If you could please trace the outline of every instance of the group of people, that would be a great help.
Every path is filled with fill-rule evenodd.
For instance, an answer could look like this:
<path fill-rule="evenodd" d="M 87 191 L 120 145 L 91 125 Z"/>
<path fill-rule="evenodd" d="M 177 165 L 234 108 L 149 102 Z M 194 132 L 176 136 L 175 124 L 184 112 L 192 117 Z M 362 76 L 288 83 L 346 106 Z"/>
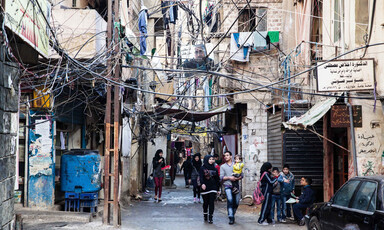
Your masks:
<path fill-rule="evenodd" d="M 275 223 L 275 209 L 278 222 L 285 223 L 287 218 L 291 218 L 291 210 L 290 206 L 292 202 L 293 204 L 294 221 L 295 219 L 301 227 L 306 224 L 305 223 L 303 212 L 311 205 L 312 205 L 315 199 L 315 194 L 311 187 L 312 179 L 306 176 L 301 178 L 300 183 L 303 187 L 301 195 L 298 197 L 295 196 L 295 178 L 290 169 L 289 165 L 285 164 L 281 173 L 277 167 L 272 167 L 271 163 L 267 162 L 262 165 L 260 172 L 261 190 L 264 196 L 264 200 L 261 209 L 260 215 L 258 221 L 259 225 L 267 225 Z"/>
<path fill-rule="evenodd" d="M 184 170 L 185 183 L 187 188 L 191 184 L 193 185 L 194 203 L 201 203 L 200 196 L 202 196 L 203 202 L 203 219 L 209 223 L 213 223 L 214 208 L 216 197 L 220 194 L 221 188 L 227 199 L 227 211 L 230 225 L 235 224 L 235 215 L 241 198 L 239 186 L 239 182 L 244 176 L 242 171 L 244 166 L 242 162 L 241 156 L 237 155 L 233 158 L 232 154 L 229 150 L 224 153 L 224 164 L 218 164 L 218 155 L 206 155 L 202 163 L 200 154 L 193 155 L 193 160 L 189 155 L 180 170 Z M 269 162 L 265 162 L 260 169 L 260 187 L 264 197 L 258 222 L 261 225 L 275 224 L 275 208 L 276 212 L 277 221 L 282 223 L 286 222 L 286 218 L 291 218 L 291 211 L 290 204 L 286 201 L 294 201 L 293 207 L 294 219 L 297 220 L 299 225 L 305 225 L 303 213 L 315 200 L 314 192 L 311 187 L 312 180 L 308 177 L 302 177 L 300 182 L 303 187 L 302 194 L 298 197 L 294 196 L 295 186 L 295 179 L 290 169 L 289 165 L 284 165 L 281 173 L 277 167 L 273 168 Z M 162 150 L 157 150 L 153 162 L 153 166 L 155 185 L 155 202 L 161 202 L 161 186 L 164 175 L 161 168 L 165 166 Z"/>

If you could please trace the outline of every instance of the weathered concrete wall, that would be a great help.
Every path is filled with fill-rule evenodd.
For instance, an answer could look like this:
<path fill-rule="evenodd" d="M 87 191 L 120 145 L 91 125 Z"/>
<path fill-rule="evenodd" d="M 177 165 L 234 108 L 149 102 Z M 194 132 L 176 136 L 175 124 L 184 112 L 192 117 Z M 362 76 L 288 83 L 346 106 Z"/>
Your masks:
<path fill-rule="evenodd" d="M 252 194 L 255 188 L 257 182 L 260 178 L 259 172 L 262 164 L 267 161 L 267 113 L 263 105 L 257 101 L 253 98 L 243 98 L 242 102 L 247 104 L 247 116 L 243 118 L 241 125 L 242 129 L 238 139 L 241 144 L 241 153 L 243 157 L 244 166 L 244 178 L 242 182 L 242 194 L 243 196 Z M 270 96 L 265 97 L 266 93 L 254 93 L 253 95 L 259 100 L 268 101 Z"/>
<path fill-rule="evenodd" d="M 17 66 L 13 66 L 9 63 L 2 62 L 0 64 L 0 141 L 1 150 L 0 153 L 0 229 L 12 229 L 14 222 L 14 202 L 15 172 L 15 162 L 18 126 L 18 101 L 19 89 L 18 85 L 19 83 L 18 70 Z"/>
<path fill-rule="evenodd" d="M 162 149 L 164 159 L 167 159 L 167 155 L 170 153 L 167 153 L 167 136 L 159 136 L 154 139 L 155 145 L 154 145 L 149 141 L 147 144 L 147 156 L 148 170 L 149 175 L 152 171 L 152 167 L 153 167 L 152 163 L 153 157 L 154 157 L 156 152 L 158 149 Z"/>
<path fill-rule="evenodd" d="M 73 57 L 77 54 L 76 58 L 91 58 L 98 54 L 101 54 L 106 45 L 106 33 L 101 32 L 107 30 L 107 24 L 103 18 L 98 14 L 96 10 L 88 9 L 53 9 L 52 14 L 53 19 L 52 26 L 58 29 L 57 38 L 64 49 L 68 51 L 69 55 Z M 72 16 L 68 19 L 69 14 Z M 56 53 L 53 57 L 57 57 Z"/>
<path fill-rule="evenodd" d="M 377 174 L 384 175 L 384 166 L 382 163 L 381 157 L 384 150 L 383 142 L 384 138 L 384 117 L 382 109 L 383 103 L 378 101 L 376 103 L 372 100 L 360 100 L 355 99 L 351 100 L 351 105 L 362 105 L 362 128 L 355 128 L 356 150 L 357 155 L 358 171 L 359 176 Z M 329 31 L 329 33 L 323 33 L 323 43 L 337 45 L 342 48 L 338 48 L 338 54 L 342 53 L 344 48 L 345 52 L 350 51 L 358 47 L 362 47 L 361 40 L 358 36 L 362 36 L 361 31 L 357 31 L 356 28 L 359 28 L 359 20 L 371 16 L 372 3 L 368 1 L 369 7 L 365 7 L 357 6 L 355 1 L 345 1 L 344 11 L 349 13 L 345 14 L 344 22 L 344 43 L 342 38 L 335 42 L 335 28 L 333 23 L 334 15 L 334 7 L 331 1 L 323 1 L 323 31 Z M 357 50 L 339 59 L 350 59 L 373 58 L 375 62 L 374 72 L 377 85 L 376 93 L 380 96 L 384 96 L 384 81 L 382 76 L 384 73 L 384 65 L 382 64 L 384 60 L 384 45 L 369 47 L 367 50 L 363 49 Z M 380 14 L 375 14 L 375 21 L 372 27 L 372 36 L 369 44 L 381 43 L 384 35 L 383 31 L 377 23 L 384 20 L 384 15 Z M 335 47 L 323 47 L 323 59 L 327 60 L 336 56 Z M 354 175 L 354 170 L 352 162 L 352 155 L 349 158 L 349 171 L 350 177 Z M 384 7 L 384 1 L 378 1 L 375 8 L 380 9 Z"/>

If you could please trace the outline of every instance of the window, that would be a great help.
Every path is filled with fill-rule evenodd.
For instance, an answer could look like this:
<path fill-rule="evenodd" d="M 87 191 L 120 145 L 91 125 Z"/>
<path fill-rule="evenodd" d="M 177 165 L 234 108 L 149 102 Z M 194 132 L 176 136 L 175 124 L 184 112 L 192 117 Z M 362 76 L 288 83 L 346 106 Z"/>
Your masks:
<path fill-rule="evenodd" d="M 365 44 L 364 35 L 365 37 L 368 32 L 369 14 L 369 0 L 356 0 L 355 5 L 355 16 L 356 20 L 355 27 L 355 42 L 358 44 Z"/>
<path fill-rule="evenodd" d="M 342 24 L 344 20 L 344 0 L 334 0 L 334 40 L 335 42 L 340 40 L 341 38 L 342 28 Z"/>
<path fill-rule="evenodd" d="M 345 207 L 348 207 L 351 199 L 355 191 L 355 190 L 360 182 L 361 181 L 353 180 L 351 181 L 350 181 L 339 190 L 336 194 L 333 200 L 333 204 Z"/>
<path fill-rule="evenodd" d="M 251 9 L 243 9 L 243 11 L 239 11 L 240 15 L 238 21 L 238 31 L 241 32 L 249 32 L 257 30 L 260 31 L 267 31 L 267 8 L 253 8 Z"/>
<path fill-rule="evenodd" d="M 376 209 L 376 191 L 377 183 L 373 182 L 363 182 L 363 184 L 362 184 L 357 192 L 352 204 L 352 208 L 358 209 L 360 210 L 374 212 Z"/>
<path fill-rule="evenodd" d="M 76 0 L 72 0 L 72 7 L 75 7 L 73 8 L 77 7 L 77 1 Z"/>

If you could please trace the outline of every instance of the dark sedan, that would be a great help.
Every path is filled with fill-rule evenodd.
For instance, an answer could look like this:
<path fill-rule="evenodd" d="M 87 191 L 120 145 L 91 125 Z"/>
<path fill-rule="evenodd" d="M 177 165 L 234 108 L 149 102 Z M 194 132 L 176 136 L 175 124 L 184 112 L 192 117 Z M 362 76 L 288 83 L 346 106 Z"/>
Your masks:
<path fill-rule="evenodd" d="M 366 177 L 355 177 L 344 184 L 334 195 L 329 202 L 320 203 L 316 203 L 310 207 L 306 216 L 306 221 L 308 229 L 313 230 L 375 230 L 384 229 L 384 205 L 383 201 L 384 183 L 384 176 L 370 176 Z"/>

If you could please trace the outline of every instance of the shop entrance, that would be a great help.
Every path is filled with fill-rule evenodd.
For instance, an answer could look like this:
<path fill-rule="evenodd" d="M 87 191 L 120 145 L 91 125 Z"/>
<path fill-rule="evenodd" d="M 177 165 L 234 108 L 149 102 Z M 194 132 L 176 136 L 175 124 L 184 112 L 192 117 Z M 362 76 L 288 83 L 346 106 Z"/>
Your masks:
<path fill-rule="evenodd" d="M 332 146 L 334 162 L 333 166 L 334 170 L 334 191 L 332 192 L 336 192 L 348 179 L 348 152 L 345 150 L 335 145 Z M 332 128 L 332 135 L 331 140 L 343 147 L 348 148 L 348 144 L 347 129 L 345 128 Z"/>

